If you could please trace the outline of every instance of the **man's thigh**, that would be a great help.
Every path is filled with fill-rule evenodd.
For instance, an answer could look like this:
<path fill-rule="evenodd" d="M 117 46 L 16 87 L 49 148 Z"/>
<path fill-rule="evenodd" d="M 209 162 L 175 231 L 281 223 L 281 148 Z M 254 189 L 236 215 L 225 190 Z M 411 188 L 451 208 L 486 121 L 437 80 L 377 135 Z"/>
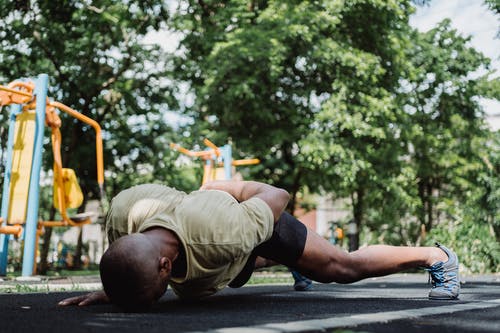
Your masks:
<path fill-rule="evenodd" d="M 294 267 L 298 260 L 303 254 L 306 244 L 308 231 L 305 225 L 288 213 L 284 212 L 281 216 L 279 220 L 275 223 L 273 233 L 271 238 L 254 249 L 253 254 L 271 260 L 289 267 Z"/>
<path fill-rule="evenodd" d="M 232 287 L 238 287 L 244 285 L 249 279 L 254 268 L 269 266 L 277 263 L 287 266 L 316 281 L 321 282 L 330 282 L 340 268 L 348 264 L 348 257 L 345 251 L 333 245 L 314 231 L 308 228 L 294 217 L 287 213 L 283 213 L 279 220 L 276 223 L 271 239 L 258 246 L 253 252 L 247 264 L 240 274 L 230 285 Z M 258 256 L 267 259 L 266 262 L 258 258 Z"/>
<path fill-rule="evenodd" d="M 274 226 L 272 237 L 254 249 L 246 264 L 240 273 L 229 283 L 229 287 L 236 288 L 243 286 L 249 279 L 254 269 L 257 268 L 273 265 L 277 263 L 293 268 L 303 253 L 305 247 L 307 235 L 307 228 L 293 216 L 285 212 L 280 217 Z"/>
<path fill-rule="evenodd" d="M 336 280 L 336 276 L 343 274 L 343 270 L 350 270 L 350 257 L 346 251 L 332 244 L 327 240 L 309 228 L 307 230 L 307 237 L 303 253 L 297 261 L 294 267 L 299 272 L 315 281 L 328 283 Z"/>

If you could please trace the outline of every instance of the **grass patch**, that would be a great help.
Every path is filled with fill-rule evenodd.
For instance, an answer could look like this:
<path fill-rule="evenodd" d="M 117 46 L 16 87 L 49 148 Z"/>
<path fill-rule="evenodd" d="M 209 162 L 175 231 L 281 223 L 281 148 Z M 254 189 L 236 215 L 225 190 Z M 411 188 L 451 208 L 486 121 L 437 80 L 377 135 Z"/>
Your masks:
<path fill-rule="evenodd" d="M 246 285 L 272 284 L 289 284 L 293 285 L 294 281 L 291 273 L 286 270 L 271 270 L 267 269 L 265 270 L 259 270 L 254 273 Z"/>
<path fill-rule="evenodd" d="M 62 277 L 85 276 L 99 276 L 99 269 L 97 265 L 93 265 L 91 268 L 75 270 L 71 269 L 65 269 L 49 270 L 43 277 Z M 9 279 L 13 279 L 21 276 L 22 272 L 20 271 L 8 272 L 6 276 Z"/>
<path fill-rule="evenodd" d="M 82 276 L 92 276 L 99 275 L 99 271 L 97 267 L 96 269 L 75 270 L 70 270 L 64 269 L 56 271 L 48 271 L 46 276 L 51 277 L 61 277 Z"/>
<path fill-rule="evenodd" d="M 37 283 L 33 284 L 21 283 L 12 284 L 7 286 L 2 286 L 0 289 L 0 293 L 14 294 L 31 293 L 39 293 L 60 292 L 64 292 L 69 291 L 73 292 L 80 291 L 92 291 L 100 289 L 100 288 L 89 287 L 84 285 L 72 283 L 73 284 L 56 284 L 48 283 L 48 281 L 44 281 Z"/>

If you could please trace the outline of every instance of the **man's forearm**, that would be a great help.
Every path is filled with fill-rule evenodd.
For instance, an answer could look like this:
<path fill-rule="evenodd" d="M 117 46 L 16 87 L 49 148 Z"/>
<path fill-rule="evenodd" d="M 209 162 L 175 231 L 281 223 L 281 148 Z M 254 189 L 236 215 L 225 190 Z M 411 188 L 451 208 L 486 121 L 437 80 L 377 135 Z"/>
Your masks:
<path fill-rule="evenodd" d="M 261 199 L 267 203 L 273 212 L 275 221 L 278 219 L 285 208 L 289 200 L 289 194 L 285 190 L 263 183 L 252 181 L 215 181 L 204 184 L 201 188 L 203 190 L 219 190 L 227 192 L 240 202 L 256 197 Z"/>
<path fill-rule="evenodd" d="M 233 181 L 215 181 L 209 182 L 205 184 L 200 188 L 203 190 L 219 190 L 224 191 L 232 195 L 236 199 L 240 202 L 247 200 L 253 196 L 259 193 L 265 191 L 264 186 L 271 186 L 266 184 L 252 181 Z"/>

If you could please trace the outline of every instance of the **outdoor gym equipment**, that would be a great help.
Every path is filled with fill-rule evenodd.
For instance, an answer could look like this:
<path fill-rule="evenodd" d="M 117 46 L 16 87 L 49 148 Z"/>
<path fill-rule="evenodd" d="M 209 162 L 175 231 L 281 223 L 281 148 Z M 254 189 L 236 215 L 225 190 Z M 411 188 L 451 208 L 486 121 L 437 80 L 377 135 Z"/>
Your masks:
<path fill-rule="evenodd" d="M 248 159 L 232 160 L 232 148 L 230 144 L 227 144 L 221 147 L 218 147 L 209 140 L 205 138 L 204 143 L 207 147 L 207 149 L 200 151 L 194 151 L 188 150 L 175 143 L 171 143 L 170 147 L 190 157 L 200 157 L 205 161 L 202 185 L 209 181 L 216 180 L 229 180 L 233 178 L 233 167 L 247 165 L 251 165 L 260 163 L 260 159 Z"/>
<path fill-rule="evenodd" d="M 96 149 L 97 179 L 102 201 L 104 197 L 103 149 L 100 126 L 97 122 L 59 102 L 51 101 L 47 98 L 48 78 L 47 74 L 40 74 L 35 81 L 15 81 L 6 86 L 0 85 L 0 111 L 3 106 L 11 105 L 5 163 L 0 222 L 0 275 L 6 275 L 9 236 L 24 237 L 24 246 L 22 276 L 31 276 L 35 271 L 36 249 L 38 245 L 38 238 L 44 227 L 65 226 L 80 226 L 90 223 L 91 214 L 78 214 L 70 217 L 66 209 L 79 207 L 84 200 L 74 170 L 63 168 L 61 154 L 61 120 L 55 109 L 62 111 L 94 128 L 96 135 Z M 53 156 L 54 190 L 53 196 L 54 206 L 60 213 L 61 219 L 56 221 L 40 221 L 38 213 L 44 130 L 45 126 L 50 127 Z"/>

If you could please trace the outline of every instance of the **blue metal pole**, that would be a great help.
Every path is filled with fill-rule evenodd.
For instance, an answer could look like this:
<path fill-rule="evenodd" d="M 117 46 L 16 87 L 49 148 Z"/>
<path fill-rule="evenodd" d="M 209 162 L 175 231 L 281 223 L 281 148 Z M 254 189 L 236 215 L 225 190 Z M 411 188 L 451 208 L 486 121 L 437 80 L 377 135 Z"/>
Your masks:
<path fill-rule="evenodd" d="M 224 165 L 224 171 L 226 180 L 228 180 L 232 179 L 232 150 L 231 145 L 227 144 L 222 147 L 222 154 Z"/>
<path fill-rule="evenodd" d="M 11 106 L 7 147 L 7 158 L 5 162 L 4 173 L 4 180 L 2 193 L 1 214 L 4 224 L 7 224 L 10 199 L 10 185 L 12 170 L 12 160 L 13 148 L 15 129 L 16 117 L 22 110 L 22 106 L 17 104 Z M 6 273 L 8 261 L 9 234 L 0 234 L 0 275 L 4 276 Z"/>
<path fill-rule="evenodd" d="M 24 240 L 24 251 L 22 271 L 22 276 L 29 276 L 33 275 L 33 271 L 36 251 L 36 236 L 38 220 L 40 172 L 41 172 L 42 159 L 43 141 L 45 121 L 45 114 L 48 83 L 48 75 L 44 74 L 40 74 L 35 82 L 35 88 L 34 93 L 36 96 L 36 120 L 35 139 L 30 182 L 28 198 L 28 204 Z"/>

